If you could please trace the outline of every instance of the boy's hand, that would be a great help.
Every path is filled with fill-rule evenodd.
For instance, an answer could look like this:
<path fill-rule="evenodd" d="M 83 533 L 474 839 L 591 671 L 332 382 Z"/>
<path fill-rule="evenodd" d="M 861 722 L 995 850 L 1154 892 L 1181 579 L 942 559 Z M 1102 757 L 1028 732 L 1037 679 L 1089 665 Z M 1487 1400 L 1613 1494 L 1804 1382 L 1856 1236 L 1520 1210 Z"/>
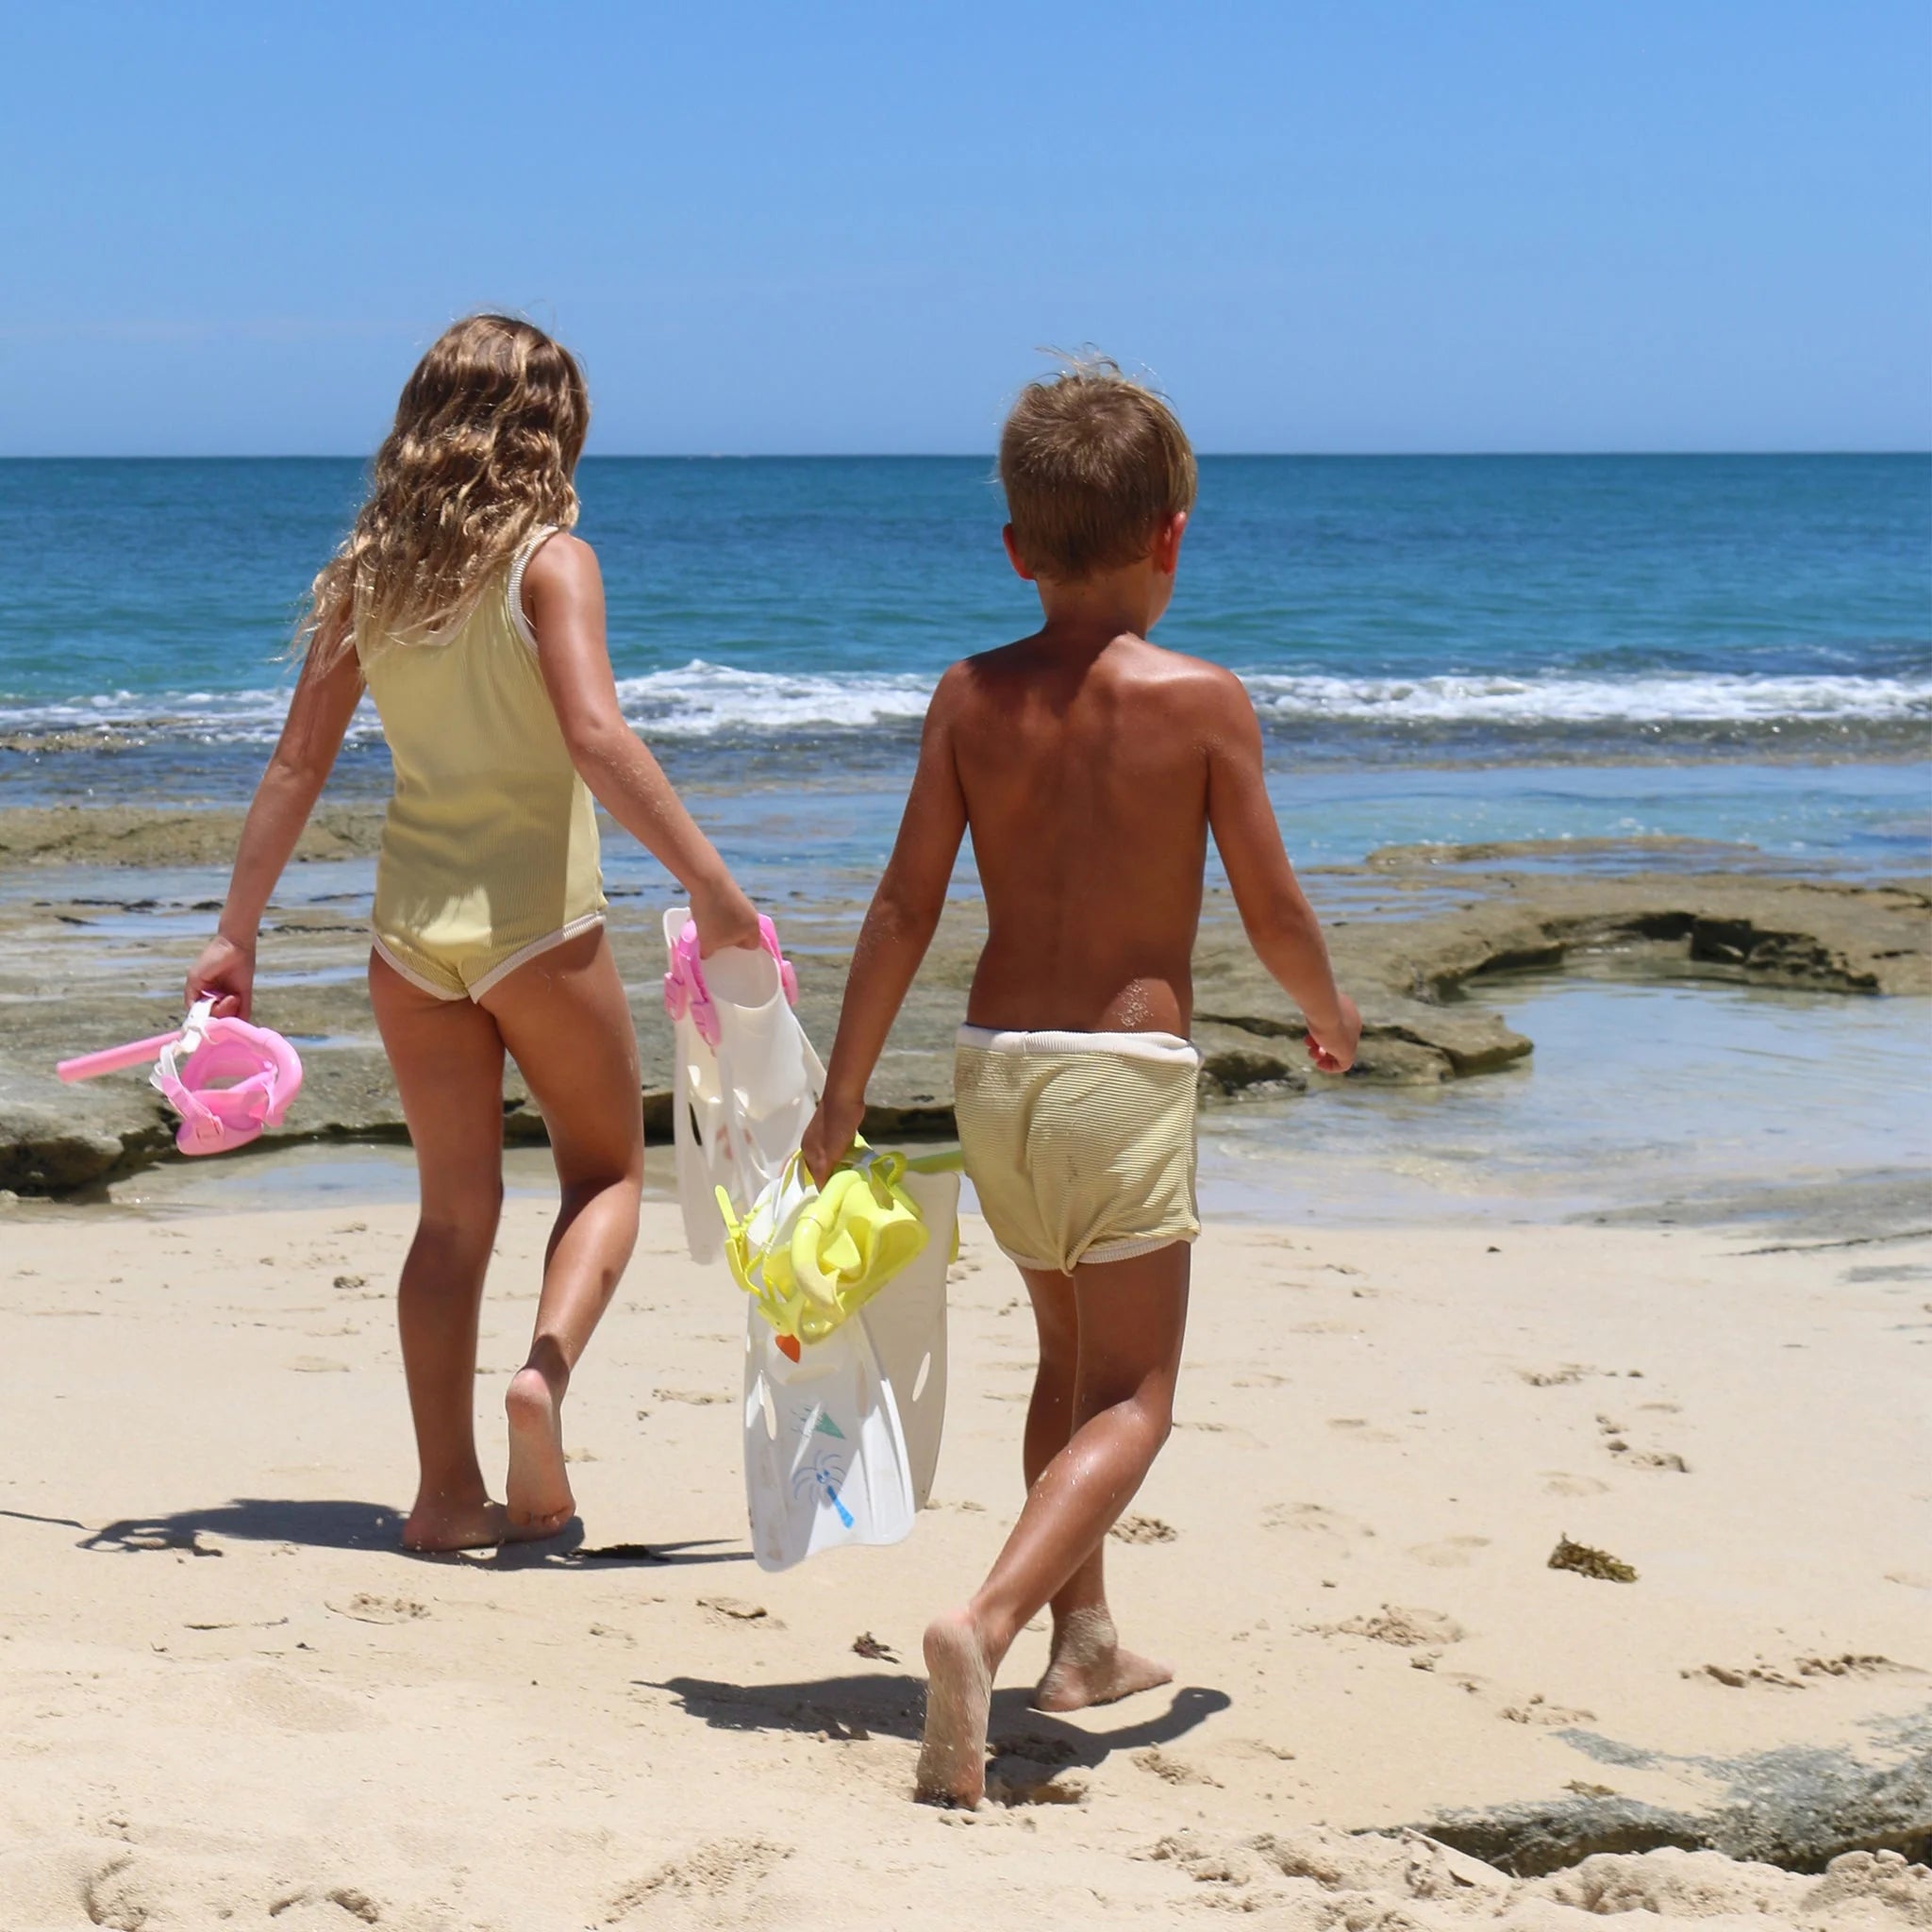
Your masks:
<path fill-rule="evenodd" d="M 252 984 L 256 967 L 255 949 L 218 934 L 205 948 L 189 974 L 185 988 L 185 1003 L 189 1008 L 205 996 L 215 995 L 214 1017 L 249 1019 L 252 1003 Z"/>
<path fill-rule="evenodd" d="M 864 1107 L 863 1095 L 849 1097 L 826 1093 L 822 1100 L 801 1141 L 801 1157 L 816 1186 L 823 1189 L 837 1166 L 850 1151 L 861 1124 Z"/>
<path fill-rule="evenodd" d="M 757 909 L 746 895 L 728 875 L 715 887 L 693 890 L 691 896 L 691 916 L 698 929 L 700 957 L 708 957 L 726 947 L 758 948 L 761 943 Z"/>
<path fill-rule="evenodd" d="M 1338 994 L 1338 1023 L 1318 1030 L 1311 1026 L 1306 1037 L 1307 1049 L 1317 1070 L 1324 1074 L 1339 1074 L 1346 1073 L 1355 1062 L 1362 1028 L 1361 1017 L 1353 1001 L 1346 994 Z"/>

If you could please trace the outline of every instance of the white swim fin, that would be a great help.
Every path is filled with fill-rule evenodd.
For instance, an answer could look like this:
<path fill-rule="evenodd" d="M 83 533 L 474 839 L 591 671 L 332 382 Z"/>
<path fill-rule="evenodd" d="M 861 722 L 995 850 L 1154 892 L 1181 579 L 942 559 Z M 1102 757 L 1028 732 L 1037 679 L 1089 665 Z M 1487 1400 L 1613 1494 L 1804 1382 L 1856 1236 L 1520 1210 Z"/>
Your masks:
<path fill-rule="evenodd" d="M 791 1361 L 755 1306 L 747 1302 L 743 1419 L 746 1498 L 756 1561 L 768 1572 L 787 1569 L 818 1552 L 843 1544 L 891 1544 L 909 1535 L 917 1510 L 906 1441 L 891 1391 L 883 1378 L 861 1318 L 848 1321 Z"/>
<path fill-rule="evenodd" d="M 912 1198 L 930 1234 L 925 1247 L 873 1297 L 854 1319 L 865 1327 L 884 1381 L 892 1395 L 906 1445 L 915 1508 L 926 1507 L 940 1455 L 947 1390 L 947 1275 L 954 1251 L 960 1181 L 958 1172 L 924 1173 L 908 1168 L 899 1182 Z"/>
<path fill-rule="evenodd" d="M 716 1259 L 723 1253 L 724 1230 L 714 1196 L 721 1186 L 741 1215 L 797 1148 L 823 1090 L 824 1068 L 791 1008 L 792 990 L 769 931 L 767 947 L 724 949 L 697 964 L 694 947 L 683 940 L 690 909 L 675 906 L 663 914 L 662 928 L 673 969 L 667 979 L 667 1007 L 674 1024 L 674 1127 L 678 1191 L 690 1254 L 701 1263 Z"/>

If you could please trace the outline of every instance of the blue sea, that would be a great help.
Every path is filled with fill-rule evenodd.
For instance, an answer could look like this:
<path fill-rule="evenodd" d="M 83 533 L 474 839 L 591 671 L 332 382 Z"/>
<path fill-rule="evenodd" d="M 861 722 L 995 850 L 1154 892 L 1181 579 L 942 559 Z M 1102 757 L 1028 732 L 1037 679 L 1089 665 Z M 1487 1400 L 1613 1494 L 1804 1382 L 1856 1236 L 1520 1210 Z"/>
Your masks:
<path fill-rule="evenodd" d="M 1163 642 L 1220 660 L 1243 675 L 1264 722 L 1274 787 L 1297 858 L 1339 863 L 1392 841 L 1676 835 L 1753 844 L 1768 856 L 1864 874 L 1924 867 L 1932 854 L 1932 456 L 1208 458 Z M 612 658 L 625 711 L 756 871 L 864 873 L 888 844 L 926 693 L 947 661 L 1030 629 L 1038 607 L 1000 554 L 1000 498 L 985 458 L 586 459 L 581 532 L 597 546 L 608 584 Z M 8 801 L 242 802 L 273 739 L 291 679 L 283 648 L 306 585 L 355 513 L 363 473 L 352 460 L 0 461 L 0 795 Z M 377 796 L 387 788 L 386 755 L 366 713 L 343 753 L 338 792 Z"/>

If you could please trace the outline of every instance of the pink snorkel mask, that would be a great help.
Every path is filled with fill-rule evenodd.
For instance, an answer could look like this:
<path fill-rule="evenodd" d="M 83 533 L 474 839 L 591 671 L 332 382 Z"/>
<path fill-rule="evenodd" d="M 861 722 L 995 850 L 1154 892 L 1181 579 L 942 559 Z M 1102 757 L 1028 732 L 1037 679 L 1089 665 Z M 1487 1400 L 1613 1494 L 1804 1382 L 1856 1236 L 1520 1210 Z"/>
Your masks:
<path fill-rule="evenodd" d="M 232 1150 L 254 1141 L 266 1127 L 279 1125 L 301 1088 L 303 1068 L 294 1048 L 277 1033 L 237 1019 L 212 1017 L 212 998 L 196 1003 L 183 1026 L 175 1032 L 61 1062 L 56 1070 L 64 1081 L 85 1080 L 158 1057 L 150 1081 L 181 1117 L 175 1142 L 183 1156 L 198 1156 Z"/>

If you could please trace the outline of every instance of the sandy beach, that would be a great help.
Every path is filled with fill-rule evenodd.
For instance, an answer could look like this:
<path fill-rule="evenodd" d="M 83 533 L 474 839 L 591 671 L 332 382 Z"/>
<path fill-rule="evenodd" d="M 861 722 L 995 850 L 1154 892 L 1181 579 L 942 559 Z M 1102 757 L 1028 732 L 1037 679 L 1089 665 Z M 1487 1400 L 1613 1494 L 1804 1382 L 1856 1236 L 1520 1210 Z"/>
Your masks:
<path fill-rule="evenodd" d="M 992 1804 L 968 1818 L 909 1804 L 924 1619 L 970 1588 L 1019 1505 L 1017 1438 L 1032 1339 L 1016 1281 L 973 1221 L 953 1280 L 952 1407 L 934 1507 L 908 1543 L 763 1575 L 746 1549 L 737 1436 L 743 1306 L 726 1279 L 685 1259 L 673 1208 L 651 1204 L 639 1257 L 573 1395 L 569 1422 L 583 1528 L 576 1547 L 430 1561 L 394 1546 L 412 1469 L 390 1289 L 412 1217 L 398 1204 L 217 1213 L 18 1203 L 0 1221 L 0 1342 L 14 1369 L 1 1420 L 1 1921 L 12 1932 L 72 1927 L 772 1925 L 1184 1923 L 1233 1907 L 1260 1926 L 1560 1925 L 1626 1909 L 1653 1924 L 1932 1924 L 1932 1873 L 1858 1851 L 1820 1877 L 1677 1849 L 1575 1859 L 1591 1846 L 1714 1845 L 1817 1868 L 1849 1845 L 1924 1847 L 1932 1813 L 1932 1521 L 1924 1352 L 1932 1338 L 1932 1239 L 1811 1245 L 1728 1229 L 1212 1230 L 1203 1241 L 1176 1437 L 1109 1546 L 1124 1634 L 1177 1667 L 1173 1688 L 1067 1720 L 1025 1708 L 1043 1641 L 1024 1638 L 996 1699 Z M 491 1435 L 530 1317 L 545 1204 L 510 1200 L 486 1309 L 477 1410 Z M 1548 1568 L 1564 1536 L 1627 1562 L 1633 1584 Z"/>

